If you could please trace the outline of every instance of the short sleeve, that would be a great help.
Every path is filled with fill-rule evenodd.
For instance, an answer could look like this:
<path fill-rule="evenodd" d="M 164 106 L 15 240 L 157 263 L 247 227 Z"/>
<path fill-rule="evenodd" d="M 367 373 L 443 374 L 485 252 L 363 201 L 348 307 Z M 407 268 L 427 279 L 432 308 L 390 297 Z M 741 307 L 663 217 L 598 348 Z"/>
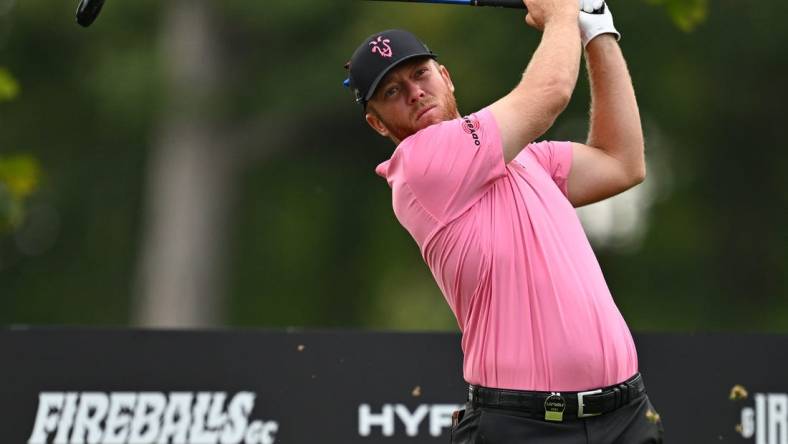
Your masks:
<path fill-rule="evenodd" d="M 495 181 L 506 175 L 506 168 L 503 157 L 500 133 L 492 113 L 486 108 L 472 115 L 430 126 L 405 139 L 397 150 L 401 157 L 400 172 L 402 179 L 422 206 L 439 222 L 446 223 L 460 215 L 483 196 Z"/>
<path fill-rule="evenodd" d="M 572 159 L 572 146 L 571 142 L 542 141 L 537 143 L 531 143 L 515 158 L 519 163 L 525 164 L 524 156 L 533 155 L 538 163 L 550 176 L 565 196 L 568 196 L 567 180 L 571 169 Z"/>

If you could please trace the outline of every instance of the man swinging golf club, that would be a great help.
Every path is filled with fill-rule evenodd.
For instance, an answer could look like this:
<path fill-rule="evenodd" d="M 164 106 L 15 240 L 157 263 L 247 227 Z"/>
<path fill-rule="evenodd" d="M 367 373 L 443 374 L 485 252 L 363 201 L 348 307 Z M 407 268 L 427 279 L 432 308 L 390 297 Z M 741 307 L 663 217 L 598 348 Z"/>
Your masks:
<path fill-rule="evenodd" d="M 477 112 L 463 117 L 458 111 L 450 72 L 436 61 L 436 55 L 408 31 L 390 30 L 373 34 L 358 47 L 348 64 L 348 85 L 363 108 L 368 125 L 397 145 L 391 157 L 375 169 L 391 186 L 394 213 L 418 245 L 462 331 L 464 377 L 470 385 L 466 409 L 456 413 L 451 442 L 501 444 L 662 443 L 662 426 L 646 394 L 631 333 L 615 304 L 574 208 L 613 196 L 645 180 L 644 143 L 637 104 L 610 10 L 597 0 L 561 0 L 525 0 L 527 24 L 544 33 L 518 85 L 510 93 Z M 592 97 L 589 137 L 585 143 L 537 141 L 552 125 L 569 102 L 578 77 L 582 47 L 585 51 Z"/>

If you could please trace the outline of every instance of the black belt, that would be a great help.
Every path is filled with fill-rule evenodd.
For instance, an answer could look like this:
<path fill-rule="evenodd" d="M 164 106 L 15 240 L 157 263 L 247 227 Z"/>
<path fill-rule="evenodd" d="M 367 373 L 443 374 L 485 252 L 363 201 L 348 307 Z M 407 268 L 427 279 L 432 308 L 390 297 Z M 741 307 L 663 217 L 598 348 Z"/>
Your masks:
<path fill-rule="evenodd" d="M 468 399 L 469 404 L 474 407 L 490 407 L 506 409 L 513 409 L 533 414 L 548 420 L 560 421 L 564 418 L 584 418 L 611 412 L 631 402 L 642 398 L 646 392 L 641 374 L 637 374 L 624 382 L 608 387 L 580 392 L 545 392 L 496 389 L 470 385 Z"/>

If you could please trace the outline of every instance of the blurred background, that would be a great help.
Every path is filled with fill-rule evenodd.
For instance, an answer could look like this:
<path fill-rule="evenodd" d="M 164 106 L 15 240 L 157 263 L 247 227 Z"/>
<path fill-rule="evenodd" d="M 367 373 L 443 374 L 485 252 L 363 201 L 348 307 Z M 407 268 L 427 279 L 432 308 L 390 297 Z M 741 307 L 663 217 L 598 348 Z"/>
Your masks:
<path fill-rule="evenodd" d="M 226 326 L 454 330 L 457 326 L 412 239 L 393 217 L 389 187 L 372 170 L 392 153 L 394 146 L 368 129 L 343 82 L 344 64 L 364 37 L 385 28 L 406 27 L 427 42 L 453 74 L 461 113 L 474 113 L 514 87 L 538 42 L 539 34 L 525 25 L 520 11 L 355 1 L 109 0 L 95 24 L 85 30 L 74 23 L 75 2 L 0 0 L 0 323 L 199 327 Z M 610 0 L 638 96 L 646 136 L 649 173 L 646 183 L 614 199 L 579 210 L 612 292 L 631 328 L 636 331 L 788 331 L 788 154 L 785 150 L 788 53 L 788 3 L 778 1 Z M 587 129 L 588 87 L 584 71 L 571 104 L 545 139 L 584 141 Z"/>

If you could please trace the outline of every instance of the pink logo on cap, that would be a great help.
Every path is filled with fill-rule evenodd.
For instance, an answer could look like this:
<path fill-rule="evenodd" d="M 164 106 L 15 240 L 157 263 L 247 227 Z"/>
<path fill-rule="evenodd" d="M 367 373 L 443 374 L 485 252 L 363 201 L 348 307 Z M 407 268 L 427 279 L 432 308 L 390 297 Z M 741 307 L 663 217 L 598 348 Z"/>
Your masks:
<path fill-rule="evenodd" d="M 373 53 L 377 53 L 383 57 L 390 58 L 393 56 L 393 52 L 391 48 L 388 44 L 391 40 L 382 38 L 384 37 L 379 35 L 377 39 L 370 42 L 369 45 L 372 46 L 371 51 Z"/>

